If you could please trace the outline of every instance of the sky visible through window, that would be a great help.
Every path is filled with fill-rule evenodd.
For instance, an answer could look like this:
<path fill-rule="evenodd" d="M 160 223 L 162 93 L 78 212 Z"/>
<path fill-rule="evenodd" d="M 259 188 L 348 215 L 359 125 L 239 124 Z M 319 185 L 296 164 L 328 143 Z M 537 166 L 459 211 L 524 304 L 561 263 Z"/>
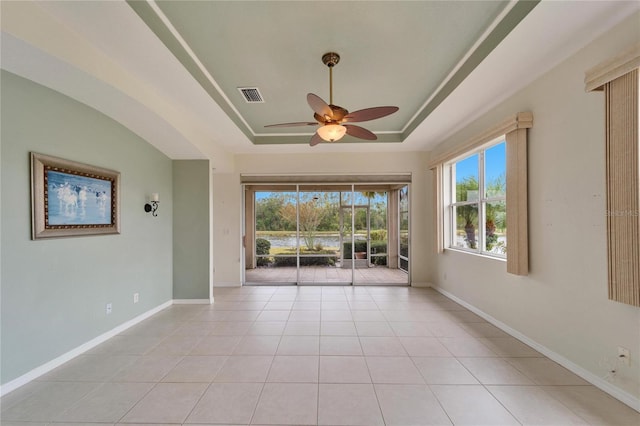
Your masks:
<path fill-rule="evenodd" d="M 485 172 L 485 178 L 486 182 L 493 182 L 499 177 L 506 175 L 506 144 L 504 141 L 488 149 L 485 154 L 485 161 L 486 165 Z"/>
<path fill-rule="evenodd" d="M 266 198 L 269 198 L 273 196 L 278 194 L 278 192 L 257 192 L 255 193 L 256 201 L 260 201 Z"/>
<path fill-rule="evenodd" d="M 256 201 L 262 201 L 262 200 L 283 194 L 293 197 L 295 200 L 295 190 L 293 191 L 282 192 L 280 191 L 259 191 L 255 192 Z M 371 204 L 383 202 L 386 202 L 386 192 L 376 192 L 371 198 Z M 356 204 L 362 205 L 366 205 L 368 201 L 366 196 L 362 193 L 356 190 Z M 351 192 L 343 192 L 343 197 L 350 197 Z M 330 192 L 337 197 L 339 193 L 335 192 Z"/>
<path fill-rule="evenodd" d="M 456 183 L 461 184 L 466 178 L 473 177 L 475 178 L 477 183 L 478 175 L 478 154 L 475 154 L 467 158 L 460 161 L 455 164 L 456 168 L 455 172 L 456 176 Z"/>
<path fill-rule="evenodd" d="M 491 182 L 505 173 L 506 167 L 506 144 L 504 141 L 488 149 L 487 149 L 485 157 L 486 166 L 485 173 L 485 178 L 486 182 Z M 458 183 L 462 182 L 465 178 L 472 176 L 478 178 L 478 156 L 477 154 L 456 163 L 456 182 Z"/>

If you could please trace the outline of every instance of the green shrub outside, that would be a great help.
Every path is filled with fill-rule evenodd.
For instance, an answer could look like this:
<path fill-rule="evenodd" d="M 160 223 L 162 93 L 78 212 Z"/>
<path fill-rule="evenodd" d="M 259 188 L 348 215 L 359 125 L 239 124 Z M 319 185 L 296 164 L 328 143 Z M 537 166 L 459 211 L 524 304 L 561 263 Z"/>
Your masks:
<path fill-rule="evenodd" d="M 370 231 L 370 237 L 372 241 L 386 241 L 387 239 L 387 231 L 384 229 L 380 229 L 378 230 L 374 230 Z"/>
<path fill-rule="evenodd" d="M 352 257 L 352 243 L 350 242 L 344 242 L 343 245 L 343 251 L 344 255 L 343 258 L 346 259 L 351 259 Z M 367 250 L 367 242 L 365 241 L 356 241 L 355 244 L 354 252 L 366 252 Z"/>
<path fill-rule="evenodd" d="M 370 254 L 387 254 L 387 241 L 372 241 L 370 247 Z M 371 256 L 371 262 L 376 265 L 385 266 L 387 265 L 387 256 Z"/>
<path fill-rule="evenodd" d="M 385 240 L 383 241 L 372 241 L 370 244 L 370 254 L 387 254 L 387 241 Z M 385 266 L 387 265 L 387 256 L 372 256 L 370 258 L 372 263 L 376 265 Z M 355 241 L 355 252 L 366 252 L 367 248 L 367 244 L 366 241 Z M 351 249 L 352 243 L 350 242 L 343 243 L 344 254 L 343 259 L 351 259 Z"/>
<path fill-rule="evenodd" d="M 270 254 L 271 245 L 269 241 L 265 239 L 259 238 L 256 241 L 256 255 L 266 255 Z M 262 257 L 257 257 L 257 266 L 265 266 L 269 264 L 272 258 Z"/>
<path fill-rule="evenodd" d="M 274 266 L 296 266 L 296 254 L 293 250 L 290 257 L 261 257 L 257 258 L 257 266 L 265 266 L 273 263 Z M 333 266 L 337 261 L 337 256 L 329 257 L 300 257 L 300 266 Z M 370 244 L 370 254 L 387 254 L 387 241 L 373 239 L 373 233 L 377 231 L 372 231 L 372 240 Z M 270 254 L 271 245 L 269 241 L 265 239 L 259 238 L 256 241 L 256 255 L 266 255 Z M 370 256 L 371 262 L 376 265 L 383 266 L 387 265 L 387 256 Z M 366 252 L 367 246 L 367 241 L 355 241 L 355 252 Z M 344 259 L 351 259 L 351 242 L 343 242 L 344 255 Z M 303 250 L 302 254 L 335 254 L 335 251 L 322 249 L 307 253 Z M 379 230 L 378 236 L 383 233 L 386 236 L 386 230 Z"/>
<path fill-rule="evenodd" d="M 328 257 L 300 257 L 300 266 L 331 266 L 335 265 L 337 258 L 335 251 L 331 250 L 320 250 L 309 253 L 302 252 L 301 254 L 331 254 L 335 256 Z M 274 266 L 280 267 L 285 266 L 296 266 L 296 261 L 295 252 L 293 252 L 291 257 L 274 257 Z"/>
<path fill-rule="evenodd" d="M 386 254 L 387 250 L 387 241 L 373 241 L 375 242 L 371 242 L 370 249 L 371 254 Z"/>

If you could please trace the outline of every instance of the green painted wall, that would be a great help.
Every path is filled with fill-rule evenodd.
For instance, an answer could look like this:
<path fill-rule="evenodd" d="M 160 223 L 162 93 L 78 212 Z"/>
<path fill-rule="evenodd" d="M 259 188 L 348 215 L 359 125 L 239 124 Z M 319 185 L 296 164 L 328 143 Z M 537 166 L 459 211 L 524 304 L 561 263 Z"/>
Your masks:
<path fill-rule="evenodd" d="M 209 242 L 210 228 L 210 169 L 209 160 L 174 160 L 173 165 L 173 185 L 174 201 L 173 224 L 173 254 L 174 258 L 173 281 L 173 299 L 209 299 L 210 277 L 210 265 L 211 259 Z"/>
<path fill-rule="evenodd" d="M 3 71 L 0 77 L 1 101 L 1 258 L 1 382 L 6 383 L 153 308 L 172 299 L 172 161 L 136 135 L 106 116 L 57 92 Z M 121 171 L 121 235 L 115 235 L 31 241 L 29 151 L 38 152 Z M 145 213 L 143 207 L 146 195 L 158 191 L 161 200 L 158 218 Z M 105 306 L 109 301 L 114 305 L 112 314 L 106 315 Z M 133 304 L 134 292 L 140 293 L 140 303 Z"/>

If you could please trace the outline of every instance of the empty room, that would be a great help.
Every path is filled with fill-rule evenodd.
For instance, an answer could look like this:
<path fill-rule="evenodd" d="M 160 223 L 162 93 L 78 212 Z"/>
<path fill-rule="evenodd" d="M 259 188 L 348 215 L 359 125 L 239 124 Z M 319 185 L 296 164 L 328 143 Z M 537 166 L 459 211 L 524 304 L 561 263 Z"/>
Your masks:
<path fill-rule="evenodd" d="M 611 425 L 640 425 L 640 3 L 636 1 L 218 1 L 208 0 L 2 1 L 0 10 L 0 424 L 10 426 L 71 425 Z"/>

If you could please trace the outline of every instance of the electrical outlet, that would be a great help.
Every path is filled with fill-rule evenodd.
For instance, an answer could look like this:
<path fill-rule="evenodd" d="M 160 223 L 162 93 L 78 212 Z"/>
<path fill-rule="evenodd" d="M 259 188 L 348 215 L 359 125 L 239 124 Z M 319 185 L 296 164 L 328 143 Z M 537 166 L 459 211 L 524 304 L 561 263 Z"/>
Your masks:
<path fill-rule="evenodd" d="M 108 315 L 112 313 L 112 303 L 107 303 L 106 306 L 106 314 Z"/>
<path fill-rule="evenodd" d="M 134 304 L 139 302 L 139 293 L 134 293 L 133 296 L 133 302 Z"/>
<path fill-rule="evenodd" d="M 628 349 L 622 347 L 618 347 L 618 355 L 619 361 L 621 361 L 624 365 L 629 366 L 630 366 L 630 353 Z"/>

